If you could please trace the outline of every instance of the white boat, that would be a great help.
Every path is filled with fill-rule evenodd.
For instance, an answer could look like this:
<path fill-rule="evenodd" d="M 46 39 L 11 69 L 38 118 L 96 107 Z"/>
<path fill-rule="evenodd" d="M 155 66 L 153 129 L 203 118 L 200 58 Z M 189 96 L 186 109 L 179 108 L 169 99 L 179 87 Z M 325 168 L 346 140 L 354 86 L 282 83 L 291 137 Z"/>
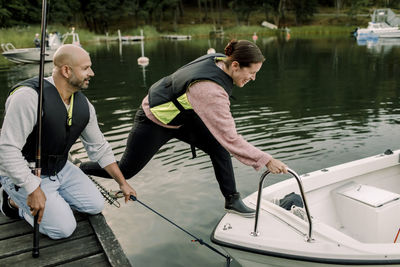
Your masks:
<path fill-rule="evenodd" d="M 40 48 L 22 48 L 18 49 L 14 47 L 11 43 L 4 44 L 2 44 L 3 53 L 1 54 L 9 60 L 15 63 L 39 63 L 40 61 Z M 45 62 L 49 62 L 52 61 L 53 56 L 56 50 L 57 49 L 50 49 L 46 48 L 45 53 Z"/>
<path fill-rule="evenodd" d="M 380 38 L 400 38 L 400 31 L 398 26 L 391 26 L 384 22 L 369 22 L 367 28 L 357 28 L 354 34 L 357 38 L 361 38 L 364 37 L 371 35 L 375 35 Z"/>
<path fill-rule="evenodd" d="M 40 48 L 22 48 L 16 49 L 12 43 L 8 43 L 6 44 L 0 44 L 3 51 L 2 55 L 12 62 L 17 63 L 40 63 Z M 72 32 L 64 34 L 61 42 L 60 37 L 56 34 L 49 34 L 49 46 L 45 50 L 45 62 L 51 62 L 54 54 L 58 47 L 65 43 L 69 36 L 72 36 L 72 44 L 80 45 L 79 37 L 77 33 L 76 34 L 73 29 Z"/>
<path fill-rule="evenodd" d="M 294 171 L 290 171 L 297 179 L 288 179 L 262 189 L 264 180 L 268 173 L 264 173 L 260 182 L 259 191 L 250 195 L 243 200 L 249 207 L 257 208 L 256 218 L 246 218 L 230 213 L 225 214 L 212 233 L 211 240 L 215 243 L 224 247 L 231 256 L 244 266 L 331 266 L 348 265 L 352 266 L 367 265 L 373 266 L 392 265 L 400 266 L 400 209 L 400 179 L 399 150 L 393 152 L 389 150 L 382 154 L 320 170 L 299 177 Z M 285 209 L 275 203 L 291 192 L 303 194 L 304 208 L 292 207 L 291 211 Z"/>

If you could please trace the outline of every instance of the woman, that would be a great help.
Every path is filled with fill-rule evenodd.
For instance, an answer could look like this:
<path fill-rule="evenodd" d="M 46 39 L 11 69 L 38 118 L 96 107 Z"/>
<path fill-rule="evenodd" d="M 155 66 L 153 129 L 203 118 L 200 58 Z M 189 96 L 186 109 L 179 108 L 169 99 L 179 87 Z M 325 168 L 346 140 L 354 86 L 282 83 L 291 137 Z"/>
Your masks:
<path fill-rule="evenodd" d="M 230 103 L 229 99 L 234 84 L 239 87 L 243 87 L 249 80 L 254 80 L 265 59 L 259 49 L 254 43 L 243 40 L 238 41 L 233 40 L 225 47 L 225 54 L 211 54 L 203 56 L 182 67 L 172 74 L 163 78 L 151 86 L 148 95 L 143 99 L 142 104 L 136 114 L 133 127 L 128 138 L 126 149 L 119 163 L 120 169 L 127 178 L 135 175 L 144 167 L 163 145 L 174 137 L 191 145 L 193 154 L 195 156 L 194 147 L 201 149 L 210 156 L 220 189 L 225 198 L 225 210 L 235 213 L 252 218 L 256 212 L 244 205 L 236 188 L 234 175 L 230 153 L 243 163 L 251 166 L 258 170 L 265 166 L 273 173 L 287 173 L 287 168 L 285 164 L 256 148 L 243 139 L 236 131 L 235 123 L 230 111 Z M 81 163 L 81 168 L 85 173 L 105 177 L 109 176 L 95 162 Z"/>

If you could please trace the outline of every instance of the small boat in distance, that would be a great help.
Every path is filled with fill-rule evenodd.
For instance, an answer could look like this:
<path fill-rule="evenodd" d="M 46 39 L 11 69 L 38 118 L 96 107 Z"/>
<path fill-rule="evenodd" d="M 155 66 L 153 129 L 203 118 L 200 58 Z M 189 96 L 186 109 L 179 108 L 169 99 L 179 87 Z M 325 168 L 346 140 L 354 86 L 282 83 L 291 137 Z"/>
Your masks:
<path fill-rule="evenodd" d="M 400 31 L 398 26 L 391 26 L 384 22 L 369 22 L 367 28 L 357 28 L 354 33 L 355 37 L 358 38 L 368 36 L 376 36 L 380 38 L 400 38 Z"/>
<path fill-rule="evenodd" d="M 6 44 L 0 44 L 3 51 L 2 55 L 12 62 L 17 63 L 40 63 L 40 48 L 15 48 L 11 42 Z M 62 41 L 58 34 L 54 33 L 49 34 L 49 42 L 48 46 L 45 51 L 46 53 L 45 58 L 45 62 L 51 62 L 54 54 L 58 47 L 59 47 L 63 44 L 68 40 L 71 35 L 72 39 L 72 44 L 80 45 L 79 34 L 75 33 L 73 27 L 72 31 L 67 33 L 62 36 Z"/>
<path fill-rule="evenodd" d="M 295 267 L 306 266 L 332 266 L 345 265 L 356 266 L 367 265 L 378 266 L 400 265 L 400 166 L 399 162 L 400 150 L 394 151 L 388 150 L 382 154 L 346 163 L 299 176 L 293 170 L 289 172 L 297 179 L 288 179 L 262 189 L 264 180 L 268 173 L 264 173 L 260 182 L 258 191 L 245 198 L 244 202 L 249 206 L 257 209 L 256 218 L 250 219 L 228 212 L 218 223 L 211 236 L 211 240 L 222 247 L 243 266 L 291 266 Z M 297 195 L 300 204 L 291 205 L 288 209 L 282 205 L 289 195 Z"/>
<path fill-rule="evenodd" d="M 400 32 L 399 28 L 400 24 L 400 19 L 391 9 L 387 8 L 383 8 L 379 9 L 375 9 L 371 16 L 371 20 L 368 24 L 368 28 L 356 28 L 354 32 L 353 31 L 354 36 L 358 39 L 364 39 L 389 38 L 400 38 Z"/>

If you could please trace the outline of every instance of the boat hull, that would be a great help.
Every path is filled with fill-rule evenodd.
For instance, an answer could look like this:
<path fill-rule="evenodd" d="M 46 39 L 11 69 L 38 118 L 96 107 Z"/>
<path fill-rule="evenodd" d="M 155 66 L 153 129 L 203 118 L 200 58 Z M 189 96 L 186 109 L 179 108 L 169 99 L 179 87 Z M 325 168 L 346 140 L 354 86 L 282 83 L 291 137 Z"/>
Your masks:
<path fill-rule="evenodd" d="M 305 220 L 276 204 L 275 200 L 298 190 L 297 185 L 293 179 L 288 179 L 279 183 L 264 188 L 261 200 L 261 205 L 257 235 L 255 235 L 255 220 L 228 213 L 218 223 L 211 237 L 213 242 L 224 247 L 234 258 L 244 266 L 269 266 L 319 266 L 323 265 L 332 266 L 342 265 L 359 266 L 365 265 L 376 266 L 395 265 L 400 266 L 400 244 L 396 243 L 395 237 L 400 231 L 400 167 L 399 162 L 400 150 L 388 155 L 382 154 L 310 173 L 302 176 L 303 183 L 312 218 L 312 237 L 308 236 L 311 225 Z M 243 200 L 246 205 L 255 208 L 257 201 L 257 191 Z"/>
<path fill-rule="evenodd" d="M 346 261 L 334 263 L 334 262 L 321 261 L 315 262 L 311 259 L 306 258 L 302 259 L 301 258 L 297 259 L 291 258 L 290 255 L 281 255 L 277 256 L 262 254 L 255 253 L 225 246 L 224 249 L 230 255 L 239 263 L 244 267 L 310 267 L 341 267 L 345 266 L 354 267 L 364 266 L 373 267 L 381 267 L 386 265 L 395 266 L 400 266 L 400 262 L 393 262 L 391 265 L 387 262 L 376 263 L 372 262 L 365 262 L 353 263 Z"/>
<path fill-rule="evenodd" d="M 16 49 L 4 52 L 1 54 L 9 60 L 16 63 L 36 63 L 40 62 L 40 48 L 27 48 L 25 49 Z M 45 58 L 45 62 L 49 62 L 53 60 L 53 56 L 56 50 L 48 49 L 46 52 Z"/>
<path fill-rule="evenodd" d="M 398 27 L 392 27 L 388 25 L 385 23 L 377 23 L 369 22 L 369 26 L 366 28 L 360 28 L 355 31 L 354 34 L 356 38 L 364 38 L 367 36 L 371 36 L 381 38 L 400 38 L 400 31 Z"/>

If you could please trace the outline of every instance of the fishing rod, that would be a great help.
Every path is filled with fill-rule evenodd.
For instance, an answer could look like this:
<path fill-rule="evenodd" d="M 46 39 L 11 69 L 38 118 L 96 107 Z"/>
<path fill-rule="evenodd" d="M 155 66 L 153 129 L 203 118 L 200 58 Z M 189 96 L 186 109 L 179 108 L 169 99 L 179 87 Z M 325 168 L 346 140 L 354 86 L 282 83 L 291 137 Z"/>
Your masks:
<path fill-rule="evenodd" d="M 46 43 L 45 41 L 46 31 L 47 3 L 48 1 L 44 0 L 42 2 L 41 32 L 40 60 L 39 75 L 39 94 L 38 98 L 37 119 L 37 137 L 36 152 L 35 171 L 35 175 L 40 178 L 41 174 L 41 148 L 42 124 L 43 97 L 44 70 L 45 54 Z M 40 254 L 39 251 L 39 236 L 38 213 L 34 217 L 33 247 L 32 252 L 32 258 L 38 258 Z"/>
<path fill-rule="evenodd" d="M 229 255 L 226 255 L 222 253 L 215 248 L 210 245 L 201 239 L 192 234 L 188 231 L 178 225 L 158 212 L 139 200 L 135 196 L 131 195 L 130 198 L 131 200 L 136 201 L 151 211 L 170 223 L 182 231 L 194 238 L 195 239 L 191 241 L 194 242 L 199 242 L 199 244 L 204 245 L 213 251 L 226 259 L 226 266 L 228 267 L 230 266 L 231 258 Z"/>

